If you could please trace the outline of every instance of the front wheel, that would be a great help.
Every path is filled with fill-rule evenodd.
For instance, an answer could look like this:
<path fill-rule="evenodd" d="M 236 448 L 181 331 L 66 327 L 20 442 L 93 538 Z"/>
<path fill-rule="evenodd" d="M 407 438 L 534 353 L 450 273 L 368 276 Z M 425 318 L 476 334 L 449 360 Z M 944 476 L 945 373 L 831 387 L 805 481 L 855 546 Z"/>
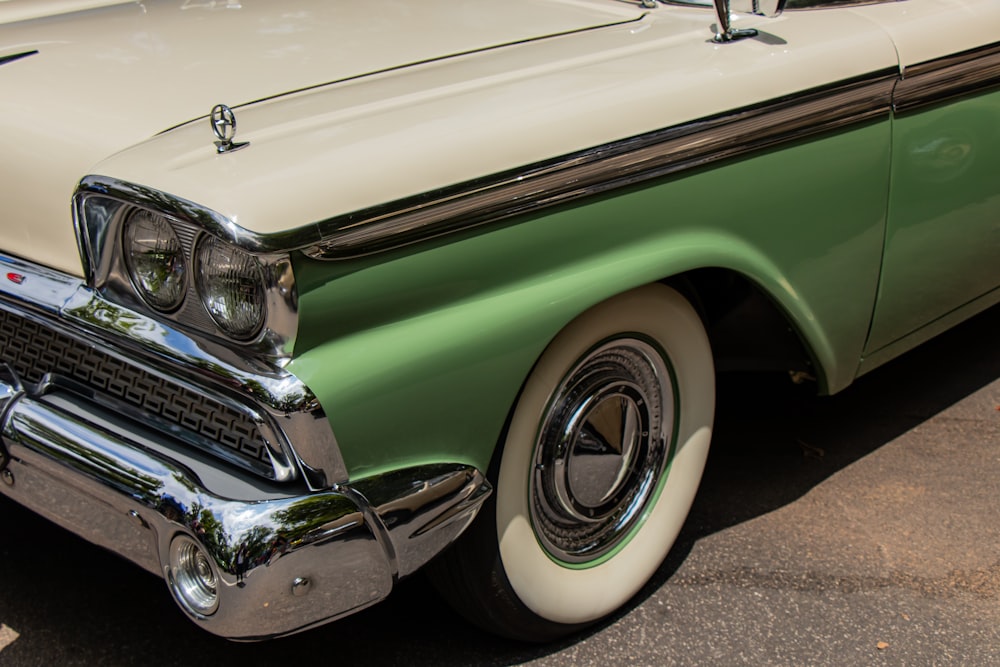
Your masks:
<path fill-rule="evenodd" d="M 496 492 L 476 523 L 432 569 L 432 578 L 445 596 L 472 621 L 490 631 L 518 639 L 544 641 L 568 634 L 613 612 L 629 600 L 657 570 L 675 540 L 693 500 L 707 456 L 714 410 L 714 372 L 710 347 L 699 317 L 680 293 L 661 285 L 651 285 L 625 293 L 598 305 L 576 318 L 551 342 L 532 371 L 515 406 L 499 458 L 491 473 Z"/>

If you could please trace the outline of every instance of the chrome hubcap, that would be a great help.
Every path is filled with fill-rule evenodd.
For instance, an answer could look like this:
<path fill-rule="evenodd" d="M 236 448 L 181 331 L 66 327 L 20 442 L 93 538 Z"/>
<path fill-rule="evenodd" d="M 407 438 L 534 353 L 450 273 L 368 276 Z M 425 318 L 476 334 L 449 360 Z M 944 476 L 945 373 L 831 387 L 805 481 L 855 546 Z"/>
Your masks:
<path fill-rule="evenodd" d="M 640 339 L 626 338 L 608 342 L 586 355 L 567 376 L 553 396 L 535 444 L 535 466 L 531 482 L 531 510 L 533 526 L 541 543 L 552 556 L 567 563 L 586 563 L 607 554 L 626 539 L 654 495 L 665 466 L 674 422 L 673 412 L 674 397 L 669 370 L 663 356 L 654 346 Z"/>

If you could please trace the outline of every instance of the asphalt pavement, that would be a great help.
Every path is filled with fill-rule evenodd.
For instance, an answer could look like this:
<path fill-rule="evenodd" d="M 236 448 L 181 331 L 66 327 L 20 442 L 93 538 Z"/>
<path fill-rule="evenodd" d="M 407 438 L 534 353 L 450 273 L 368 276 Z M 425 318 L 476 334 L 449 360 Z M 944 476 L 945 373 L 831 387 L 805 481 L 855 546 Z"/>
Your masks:
<path fill-rule="evenodd" d="M 261 644 L 234 644 L 208 635 L 180 616 L 159 580 L 0 498 L 0 665 L 275 665 L 279 664 L 424 665 L 1000 665 L 1000 306 L 990 311 L 863 378 L 835 397 L 817 397 L 779 377 L 745 376 L 724 379 L 710 466 L 682 536 L 654 580 L 618 615 L 586 633 L 555 645 L 537 646 L 506 642 L 469 626 L 447 608 L 420 577 L 403 582 L 386 602 L 341 621 L 293 637 Z"/>

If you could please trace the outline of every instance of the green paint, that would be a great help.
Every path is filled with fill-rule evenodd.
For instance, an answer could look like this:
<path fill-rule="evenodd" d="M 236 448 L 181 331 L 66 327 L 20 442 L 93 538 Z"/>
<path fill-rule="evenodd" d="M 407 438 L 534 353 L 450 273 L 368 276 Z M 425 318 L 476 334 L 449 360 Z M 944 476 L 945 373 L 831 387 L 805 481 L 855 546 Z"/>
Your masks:
<path fill-rule="evenodd" d="M 1000 286 L 1000 92 L 992 92 L 894 120 L 892 182 L 884 265 L 870 341 L 865 351 L 871 354 Z"/>
<path fill-rule="evenodd" d="M 881 252 L 889 168 L 889 120 L 815 140 L 563 208 L 497 228 L 383 255 L 346 262 L 324 263 L 298 258 L 301 324 L 296 358 L 289 369 L 309 385 L 325 408 L 353 478 L 409 464 L 448 460 L 486 469 L 522 383 L 545 346 L 569 320 L 596 303 L 626 290 L 700 267 L 723 267 L 737 271 L 763 287 L 785 312 L 815 354 L 826 390 L 839 390 L 855 376 L 874 301 Z"/>

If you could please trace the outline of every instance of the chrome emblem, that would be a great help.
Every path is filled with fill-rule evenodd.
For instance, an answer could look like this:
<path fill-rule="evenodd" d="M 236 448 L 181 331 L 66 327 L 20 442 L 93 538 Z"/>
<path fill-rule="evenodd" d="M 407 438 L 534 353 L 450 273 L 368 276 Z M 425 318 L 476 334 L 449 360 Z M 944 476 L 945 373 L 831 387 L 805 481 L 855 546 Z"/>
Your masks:
<path fill-rule="evenodd" d="M 235 115 L 231 108 L 224 104 L 218 104 L 212 109 L 210 120 L 213 132 L 217 139 L 214 143 L 219 154 L 235 151 L 247 146 L 250 142 L 234 143 L 237 125 Z"/>

